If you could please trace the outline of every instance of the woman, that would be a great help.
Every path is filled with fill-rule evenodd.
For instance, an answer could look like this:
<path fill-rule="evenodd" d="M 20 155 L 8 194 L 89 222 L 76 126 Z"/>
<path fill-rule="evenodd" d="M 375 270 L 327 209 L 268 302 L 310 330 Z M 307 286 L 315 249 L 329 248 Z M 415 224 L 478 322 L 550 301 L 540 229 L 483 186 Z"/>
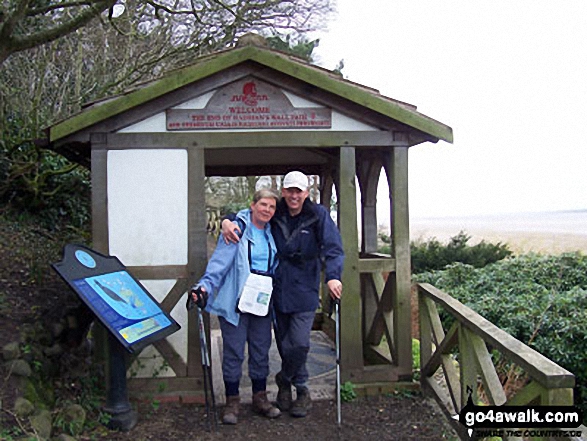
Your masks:
<path fill-rule="evenodd" d="M 269 373 L 269 351 L 271 344 L 271 319 L 269 314 L 262 316 L 241 312 L 237 309 L 239 298 L 251 274 L 271 277 L 274 273 L 276 266 L 276 247 L 271 232 L 269 222 L 274 215 L 279 196 L 271 190 L 263 189 L 256 192 L 249 209 L 242 210 L 237 215 L 237 222 L 241 227 L 242 239 L 238 244 L 226 243 L 220 237 L 204 275 L 192 289 L 190 294 L 196 303 L 202 304 L 201 295 L 206 303 L 207 294 L 211 294 L 205 310 L 218 316 L 223 340 L 223 355 L 222 366 L 226 397 L 226 405 L 223 417 L 223 424 L 237 424 L 240 405 L 239 386 L 244 358 L 245 343 L 248 342 L 249 374 L 252 384 L 254 411 L 270 418 L 277 418 L 281 412 L 267 400 L 266 380 Z"/>

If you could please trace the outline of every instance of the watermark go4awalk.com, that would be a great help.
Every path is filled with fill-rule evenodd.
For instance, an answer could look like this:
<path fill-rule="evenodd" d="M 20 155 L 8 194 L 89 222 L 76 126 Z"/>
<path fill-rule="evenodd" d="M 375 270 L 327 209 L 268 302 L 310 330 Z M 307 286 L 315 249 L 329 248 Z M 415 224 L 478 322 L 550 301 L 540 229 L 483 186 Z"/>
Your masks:
<path fill-rule="evenodd" d="M 526 438 L 557 437 L 582 437 L 582 431 L 578 428 L 582 423 L 582 411 L 575 406 L 474 406 L 470 396 L 467 405 L 454 418 L 467 428 L 469 436 L 477 438 L 492 437 L 522 437 Z"/>

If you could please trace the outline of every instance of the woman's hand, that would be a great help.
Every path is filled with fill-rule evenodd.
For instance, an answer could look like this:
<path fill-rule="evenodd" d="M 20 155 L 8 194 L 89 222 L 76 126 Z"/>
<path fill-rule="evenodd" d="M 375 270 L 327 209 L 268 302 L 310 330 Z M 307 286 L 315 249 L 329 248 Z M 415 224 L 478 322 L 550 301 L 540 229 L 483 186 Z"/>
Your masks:
<path fill-rule="evenodd" d="M 189 294 L 190 295 L 192 300 L 200 309 L 204 309 L 207 303 L 208 298 L 208 294 L 205 289 L 206 288 L 200 287 L 196 287 L 198 288 L 192 288 Z M 189 307 L 188 305 L 188 309 L 192 309 Z M 189 301 L 188 304 L 189 306 Z"/>

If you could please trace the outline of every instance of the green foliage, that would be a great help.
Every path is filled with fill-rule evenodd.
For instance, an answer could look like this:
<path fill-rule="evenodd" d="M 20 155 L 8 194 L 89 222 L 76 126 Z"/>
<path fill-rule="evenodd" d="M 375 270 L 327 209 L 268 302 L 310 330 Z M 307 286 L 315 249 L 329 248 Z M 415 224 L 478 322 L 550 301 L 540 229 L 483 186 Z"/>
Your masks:
<path fill-rule="evenodd" d="M 341 385 L 340 395 L 341 393 L 341 400 L 344 402 L 350 402 L 356 399 L 357 395 L 355 391 L 355 386 L 352 382 L 348 381 Z"/>
<path fill-rule="evenodd" d="M 420 392 L 409 389 L 402 388 L 394 390 L 392 395 L 398 398 L 412 398 L 419 395 L 419 393 Z"/>
<path fill-rule="evenodd" d="M 412 339 L 412 355 L 413 363 L 412 361 L 413 375 L 413 379 L 418 382 L 420 378 L 420 368 L 421 370 L 420 361 L 420 341 L 416 339 Z"/>
<path fill-rule="evenodd" d="M 220 212 L 223 216 L 229 213 L 236 213 L 250 206 L 250 202 L 244 201 L 238 202 L 240 201 L 236 201 L 228 203 L 227 204 L 222 207 L 221 206 Z"/>
<path fill-rule="evenodd" d="M 435 238 L 432 238 L 425 241 L 412 241 L 410 245 L 412 273 L 416 274 L 436 270 L 440 270 L 455 262 L 459 262 L 470 265 L 476 268 L 480 268 L 492 263 L 513 255 L 506 244 L 499 243 L 495 244 L 488 243 L 484 241 L 472 246 L 468 244 L 471 237 L 461 230 L 457 235 L 450 238 L 447 244 L 442 243 Z M 391 240 L 389 236 L 385 234 L 380 234 L 379 239 L 383 244 L 378 250 L 380 253 L 391 254 Z"/>
<path fill-rule="evenodd" d="M 471 237 L 461 230 L 457 235 L 452 237 L 446 245 L 433 238 L 423 242 L 419 241 L 411 243 L 411 256 L 412 270 L 415 274 L 429 271 L 442 269 L 455 262 L 459 262 L 470 265 L 476 268 L 480 268 L 492 263 L 503 259 L 512 255 L 506 244 L 499 243 L 493 244 L 482 241 L 475 245 L 467 245 Z"/>
<path fill-rule="evenodd" d="M 583 411 L 587 411 L 587 365 L 584 358 L 587 351 L 587 257 L 579 253 L 567 253 L 557 256 L 547 256 L 528 254 L 497 262 L 480 269 L 461 263 L 455 263 L 442 270 L 415 275 L 415 281 L 429 283 L 446 292 L 519 340 L 527 344 L 575 375 L 576 379 L 576 401 Z M 450 320 L 443 316 L 443 323 L 449 324 Z"/>
<path fill-rule="evenodd" d="M 266 38 L 270 48 L 274 49 L 294 55 L 306 61 L 311 62 L 312 60 L 312 53 L 319 44 L 319 39 L 313 40 L 309 40 L 304 36 L 300 37 L 297 41 L 292 41 L 291 36 L 287 35 L 284 40 L 277 36 L 273 36 Z"/>
<path fill-rule="evenodd" d="M 0 428 L 0 440 L 9 441 L 13 441 L 18 439 L 22 439 L 23 434 L 24 434 L 23 430 L 19 427 L 15 426 L 11 427 Z"/>
<path fill-rule="evenodd" d="M 53 228 L 57 225 L 65 225 L 76 228 L 82 228 L 88 224 L 90 216 L 90 180 L 89 171 L 48 150 L 42 148 L 35 144 L 34 138 L 41 135 L 31 130 L 24 119 L 14 114 L 10 114 L 0 132 L 0 203 L 19 213 L 33 215 L 46 227 Z"/>

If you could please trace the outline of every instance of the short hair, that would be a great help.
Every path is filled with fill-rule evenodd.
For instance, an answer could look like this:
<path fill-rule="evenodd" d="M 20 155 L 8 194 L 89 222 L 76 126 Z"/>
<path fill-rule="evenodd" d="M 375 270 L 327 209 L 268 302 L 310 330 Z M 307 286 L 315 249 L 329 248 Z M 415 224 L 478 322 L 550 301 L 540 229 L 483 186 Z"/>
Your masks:
<path fill-rule="evenodd" d="M 275 191 L 269 188 L 264 188 L 257 190 L 254 194 L 253 199 L 253 203 L 257 203 L 260 199 L 267 198 L 271 198 L 275 199 L 276 203 L 279 202 L 280 197 L 279 196 Z"/>

